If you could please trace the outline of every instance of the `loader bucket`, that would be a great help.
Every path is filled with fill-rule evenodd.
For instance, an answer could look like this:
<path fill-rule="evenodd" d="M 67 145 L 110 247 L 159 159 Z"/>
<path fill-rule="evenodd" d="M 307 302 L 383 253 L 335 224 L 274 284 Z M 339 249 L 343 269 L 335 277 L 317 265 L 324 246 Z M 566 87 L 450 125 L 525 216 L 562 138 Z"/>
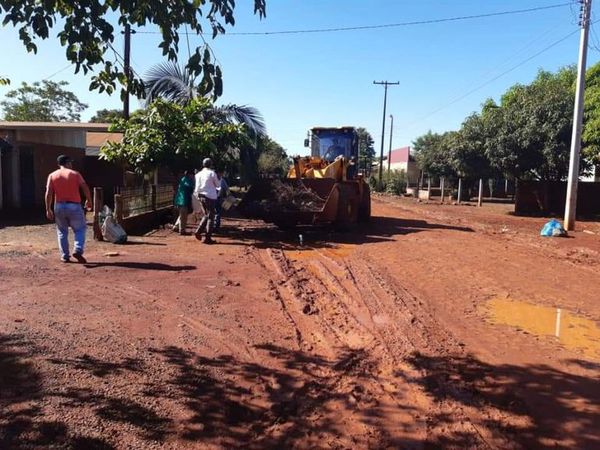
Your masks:
<path fill-rule="evenodd" d="M 286 185 L 293 185 L 301 183 L 317 195 L 322 201 L 322 206 L 317 208 L 291 209 L 277 204 L 274 189 L 275 180 L 263 179 L 251 186 L 239 206 L 241 212 L 248 217 L 264 220 L 266 222 L 273 223 L 283 228 L 293 227 L 299 225 L 316 225 L 335 221 L 337 214 L 339 194 L 339 188 L 334 179 L 286 179 L 278 181 Z"/>

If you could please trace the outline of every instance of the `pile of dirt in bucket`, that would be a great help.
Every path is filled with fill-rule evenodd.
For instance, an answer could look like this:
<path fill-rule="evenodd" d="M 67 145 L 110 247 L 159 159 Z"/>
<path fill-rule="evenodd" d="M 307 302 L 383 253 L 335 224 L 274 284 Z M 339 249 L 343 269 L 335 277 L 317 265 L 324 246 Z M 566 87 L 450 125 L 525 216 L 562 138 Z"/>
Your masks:
<path fill-rule="evenodd" d="M 290 211 L 320 211 L 324 206 L 325 200 L 321 198 L 311 189 L 307 187 L 301 182 L 295 183 L 284 183 L 279 180 L 275 180 L 272 185 L 272 191 L 273 197 L 270 201 L 268 206 L 272 208 L 279 208 Z"/>
<path fill-rule="evenodd" d="M 262 198 L 256 198 L 244 205 L 244 213 L 252 217 L 263 217 L 272 213 L 289 212 L 317 212 L 323 209 L 326 200 L 320 197 L 311 189 L 307 187 L 301 182 L 286 183 L 280 180 L 273 180 L 270 185 L 267 192 L 264 192 Z"/>

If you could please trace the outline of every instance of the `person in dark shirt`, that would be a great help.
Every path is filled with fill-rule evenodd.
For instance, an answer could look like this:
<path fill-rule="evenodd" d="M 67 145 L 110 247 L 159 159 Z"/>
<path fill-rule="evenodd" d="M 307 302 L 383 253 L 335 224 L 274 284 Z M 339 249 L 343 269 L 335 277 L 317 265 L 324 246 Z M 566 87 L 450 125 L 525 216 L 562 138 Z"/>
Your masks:
<path fill-rule="evenodd" d="M 180 179 L 177 191 L 175 196 L 174 203 L 179 212 L 179 217 L 173 228 L 174 231 L 179 231 L 180 235 L 189 235 L 186 230 L 187 224 L 187 219 L 189 214 L 192 210 L 192 195 L 194 188 L 194 183 L 193 172 L 189 170 L 186 170 L 182 178 Z"/>

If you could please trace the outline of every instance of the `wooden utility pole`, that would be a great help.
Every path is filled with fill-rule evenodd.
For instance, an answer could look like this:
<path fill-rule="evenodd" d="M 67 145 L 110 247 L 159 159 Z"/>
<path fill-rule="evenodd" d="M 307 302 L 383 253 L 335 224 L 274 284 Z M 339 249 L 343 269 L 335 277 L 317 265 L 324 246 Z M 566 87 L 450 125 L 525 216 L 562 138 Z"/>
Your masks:
<path fill-rule="evenodd" d="M 384 92 L 383 117 L 382 125 L 381 146 L 379 164 L 379 183 L 380 187 L 382 186 L 383 166 L 383 154 L 384 150 L 385 130 L 386 113 L 387 97 L 387 90 L 389 85 L 399 85 L 399 82 L 395 82 L 381 81 L 382 82 L 373 81 L 373 84 L 378 85 L 384 85 Z"/>
<path fill-rule="evenodd" d="M 93 235 L 95 240 L 102 241 L 103 239 L 101 228 L 99 222 L 99 218 L 100 212 L 103 206 L 103 188 L 99 187 L 94 187 L 93 190 Z"/>
<path fill-rule="evenodd" d="M 580 0 L 582 7 L 580 24 L 581 28 L 577 78 L 573 124 L 570 157 L 569 174 L 567 188 L 564 223 L 564 228 L 569 231 L 573 231 L 575 227 L 577 200 L 577 193 L 580 164 L 580 153 L 582 126 L 584 106 L 585 77 L 588 43 L 589 28 L 591 13 L 592 0 Z"/>
<path fill-rule="evenodd" d="M 126 120 L 128 120 L 130 116 L 129 95 L 130 83 L 131 79 L 130 68 L 130 51 L 131 29 L 129 23 L 125 24 L 124 39 L 124 70 L 126 78 L 125 95 L 123 99 L 123 115 Z"/>
<path fill-rule="evenodd" d="M 389 178 L 391 167 L 391 154 L 392 148 L 393 128 L 393 122 L 394 120 L 393 115 L 390 114 L 391 123 L 390 126 L 390 139 L 389 143 L 388 160 L 388 165 L 387 170 L 388 176 Z"/>

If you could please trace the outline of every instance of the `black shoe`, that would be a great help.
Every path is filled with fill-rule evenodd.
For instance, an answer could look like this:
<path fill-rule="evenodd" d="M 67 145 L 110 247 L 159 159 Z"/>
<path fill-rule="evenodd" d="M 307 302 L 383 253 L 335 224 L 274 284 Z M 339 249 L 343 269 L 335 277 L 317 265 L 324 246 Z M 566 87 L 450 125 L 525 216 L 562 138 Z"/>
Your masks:
<path fill-rule="evenodd" d="M 61 262 L 65 263 L 69 263 L 70 261 L 70 257 L 68 256 L 64 257 L 61 257 Z"/>
<path fill-rule="evenodd" d="M 87 263 L 87 261 L 85 257 L 84 257 L 82 253 L 76 253 L 78 252 L 72 254 L 73 258 L 75 258 L 78 262 L 83 264 Z"/>
<path fill-rule="evenodd" d="M 202 240 L 202 233 L 198 231 L 197 230 L 194 234 L 195 238 L 200 241 Z"/>
<path fill-rule="evenodd" d="M 216 244 L 217 242 L 211 238 L 205 238 L 203 242 L 205 244 L 210 244 L 208 245 Z"/>

